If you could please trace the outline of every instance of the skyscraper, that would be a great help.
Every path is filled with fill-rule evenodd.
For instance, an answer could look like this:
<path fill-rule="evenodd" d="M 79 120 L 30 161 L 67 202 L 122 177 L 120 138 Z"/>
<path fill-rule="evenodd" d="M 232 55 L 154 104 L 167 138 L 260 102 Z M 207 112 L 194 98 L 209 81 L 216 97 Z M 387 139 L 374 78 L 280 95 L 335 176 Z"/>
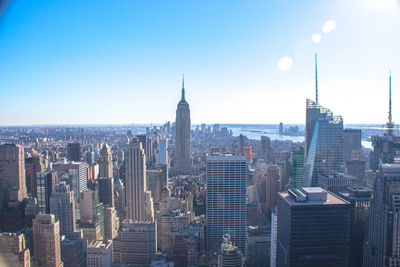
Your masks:
<path fill-rule="evenodd" d="M 166 165 L 168 165 L 168 139 L 166 138 L 162 139 L 160 139 L 159 152 L 159 164 Z"/>
<path fill-rule="evenodd" d="M 266 136 L 261 136 L 261 151 L 260 155 L 268 164 L 269 160 L 270 156 L 269 157 L 270 149 L 270 138 Z"/>
<path fill-rule="evenodd" d="M 238 247 L 233 245 L 230 239 L 230 235 L 226 233 L 223 237 L 223 241 L 221 245 L 219 257 L 218 262 L 218 267 L 242 267 L 243 265 L 243 258 L 242 253 L 238 248 Z"/>
<path fill-rule="evenodd" d="M 75 231 L 75 205 L 73 193 L 70 189 L 69 185 L 64 182 L 60 182 L 60 184 L 56 186 L 55 190 L 50 198 L 50 213 L 55 215 L 56 220 L 60 221 L 60 233 L 68 238 L 72 236 Z"/>
<path fill-rule="evenodd" d="M 44 170 L 44 166 L 42 162 L 42 158 L 41 154 L 37 153 L 36 151 L 32 151 L 32 155 L 29 157 L 25 158 L 26 181 L 26 185 L 28 193 L 32 194 L 32 196 L 36 197 L 36 193 L 37 187 L 36 182 L 37 182 L 36 178 L 36 174 L 39 172 L 43 172 Z"/>
<path fill-rule="evenodd" d="M 344 152 L 343 121 L 341 116 L 333 116 L 331 111 L 321 106 L 317 103 L 307 99 L 306 122 L 306 157 L 304 173 L 303 186 L 318 186 L 318 178 L 320 174 L 331 174 L 337 172 L 345 172 Z"/>
<path fill-rule="evenodd" d="M 318 187 L 313 187 L 309 188 L 305 188 L 301 191 L 296 189 L 278 193 L 277 208 L 278 229 L 277 232 L 277 259 L 276 266 L 348 266 L 350 219 L 351 206 L 348 202 Z"/>
<path fill-rule="evenodd" d="M 142 143 L 137 139 L 133 139 L 131 143 L 129 144 L 126 157 L 126 194 L 127 214 L 127 218 L 138 221 L 142 221 L 145 220 L 144 202 L 146 187 L 146 162 L 144 150 L 142 147 Z"/>
<path fill-rule="evenodd" d="M 277 194 L 279 190 L 279 186 L 280 174 L 279 167 L 276 165 L 270 165 L 267 170 L 266 193 L 266 208 L 269 215 L 274 209 L 276 205 Z"/>
<path fill-rule="evenodd" d="M 361 151 L 361 141 L 362 137 L 360 129 L 345 129 L 344 132 L 344 152 L 345 160 L 347 160 L 351 158 L 353 151 Z"/>
<path fill-rule="evenodd" d="M 74 192 L 75 210 L 76 208 L 75 214 L 78 220 L 80 218 L 79 205 L 79 194 L 87 189 L 88 173 L 87 163 L 83 162 L 68 162 L 70 163 L 63 162 L 53 164 L 53 170 L 57 173 L 58 181 L 65 181 L 70 187 L 70 189 Z"/>
<path fill-rule="evenodd" d="M 400 231 L 400 202 L 400 164 L 381 164 L 377 174 L 370 209 L 370 214 L 369 233 L 364 252 L 364 267 L 372 267 L 395 266 L 400 264 L 400 243 L 399 239 Z"/>
<path fill-rule="evenodd" d="M 118 264 L 116 263 L 137 264 L 143 266 L 149 265 L 155 259 L 157 250 L 156 226 L 156 222 L 134 222 L 131 220 L 125 220 L 118 232 L 118 237 L 113 242 L 113 263 Z"/>
<path fill-rule="evenodd" d="M 112 178 L 113 176 L 113 168 L 112 153 L 110 148 L 107 144 L 103 144 L 103 146 L 101 150 L 100 149 L 99 160 L 99 177 Z"/>
<path fill-rule="evenodd" d="M 114 179 L 109 177 L 100 177 L 98 180 L 98 184 L 99 200 L 106 206 L 114 207 Z"/>
<path fill-rule="evenodd" d="M 372 195 L 372 191 L 364 187 L 349 187 L 349 193 L 341 193 L 340 195 L 349 202 L 350 202 L 352 207 L 351 214 L 350 231 L 349 266 L 356 267 L 361 267 L 363 262 L 363 252 L 364 240 L 366 240 L 368 236 L 369 220 L 369 210 L 371 202 Z"/>
<path fill-rule="evenodd" d="M 57 184 L 57 177 L 55 172 L 41 172 L 36 174 L 37 179 L 36 186 L 37 186 L 36 193 L 38 205 L 38 211 L 42 213 L 50 213 L 50 197 L 52 193 L 55 189 Z"/>
<path fill-rule="evenodd" d="M 82 156 L 81 153 L 80 144 L 78 143 L 69 143 L 67 146 L 67 155 L 68 161 L 73 161 L 77 162 L 81 161 Z"/>
<path fill-rule="evenodd" d="M 87 190 L 80 193 L 80 206 L 81 218 L 80 216 L 81 221 L 91 221 L 94 226 L 97 227 L 97 224 L 100 228 L 100 234 L 103 240 L 105 235 L 104 224 L 104 205 L 99 200 L 98 191 L 93 191 Z"/>
<path fill-rule="evenodd" d="M 191 125 L 189 104 L 187 102 L 185 98 L 184 80 L 182 80 L 182 93 L 180 102 L 178 104 L 176 112 L 176 143 L 174 159 L 175 165 L 175 172 L 178 174 L 187 174 L 191 173 L 192 167 L 191 142 Z"/>
<path fill-rule="evenodd" d="M 34 248 L 34 266 L 43 267 L 51 266 L 58 267 L 62 267 L 63 263 L 61 260 L 60 235 L 59 221 L 54 218 L 56 217 L 52 214 L 38 214 L 33 221 Z"/>
<path fill-rule="evenodd" d="M 0 207 L 15 207 L 27 197 L 25 174 L 24 148 L 20 146 L 13 144 L 4 144 L 0 146 Z"/>
<path fill-rule="evenodd" d="M 383 135 L 372 136 L 371 139 L 373 147 L 373 151 L 370 152 L 370 166 L 373 171 L 378 171 L 380 163 L 386 163 L 390 164 L 394 163 L 395 155 L 396 157 L 396 152 L 400 151 L 400 136 L 396 135 L 393 135 L 394 124 L 392 120 L 391 95 L 391 74 L 389 77 L 389 104 L 388 121 L 386 124 L 386 128 L 387 132 Z"/>
<path fill-rule="evenodd" d="M 295 189 L 301 189 L 303 185 L 304 165 L 304 147 L 300 146 L 293 149 L 293 151 L 291 154 L 290 160 L 292 171 L 292 179 L 291 183 Z"/>
<path fill-rule="evenodd" d="M 113 244 L 112 240 L 107 240 L 109 241 L 96 241 L 89 244 L 87 248 L 87 267 L 112 267 L 112 256 Z"/>
<path fill-rule="evenodd" d="M 5 264 L 5 266 L 31 267 L 30 250 L 26 247 L 24 234 L 20 233 L 19 234 L 13 233 L 9 233 L 5 232 L 0 234 L 0 264 Z"/>
<path fill-rule="evenodd" d="M 206 218 L 207 230 L 206 235 L 207 245 L 207 249 L 213 251 L 217 251 L 222 241 L 223 234 L 229 234 L 234 245 L 238 247 L 246 255 L 246 218 L 247 178 L 247 170 L 246 157 L 243 155 L 213 155 L 206 158 L 206 175 L 207 181 L 206 204 Z"/>
<path fill-rule="evenodd" d="M 144 149 L 146 161 L 146 166 L 150 167 L 153 163 L 153 153 L 152 140 L 150 136 L 143 134 L 145 135 L 138 135 L 136 136 L 142 144 L 142 148 Z"/>

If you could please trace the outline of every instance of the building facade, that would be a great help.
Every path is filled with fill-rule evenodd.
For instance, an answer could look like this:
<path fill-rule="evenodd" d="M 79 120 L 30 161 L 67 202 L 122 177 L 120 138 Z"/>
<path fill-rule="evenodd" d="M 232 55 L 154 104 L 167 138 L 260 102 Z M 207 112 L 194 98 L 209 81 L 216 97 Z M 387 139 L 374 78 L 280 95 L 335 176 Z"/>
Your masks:
<path fill-rule="evenodd" d="M 247 180 L 247 169 L 246 158 L 242 155 L 238 156 L 228 155 L 214 155 L 206 157 L 206 182 L 207 186 L 206 199 L 206 221 L 207 229 L 206 233 L 207 249 L 213 251 L 218 251 L 222 241 L 223 234 L 229 234 L 231 238 L 232 243 L 240 249 L 245 256 L 246 246 L 246 218 Z"/>
<path fill-rule="evenodd" d="M 176 145 L 175 149 L 174 162 L 175 170 L 176 174 L 190 174 L 192 170 L 191 140 L 191 125 L 189 104 L 187 102 L 185 98 L 185 93 L 184 84 L 182 81 L 182 93 L 180 102 L 178 104 L 176 112 L 176 135 L 175 133 L 176 141 Z"/>

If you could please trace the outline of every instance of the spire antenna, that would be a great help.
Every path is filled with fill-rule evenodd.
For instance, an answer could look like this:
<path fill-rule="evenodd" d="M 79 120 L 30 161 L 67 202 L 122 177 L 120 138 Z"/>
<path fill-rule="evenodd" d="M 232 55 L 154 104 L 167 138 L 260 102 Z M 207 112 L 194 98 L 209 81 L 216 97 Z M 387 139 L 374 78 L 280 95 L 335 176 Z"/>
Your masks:
<path fill-rule="evenodd" d="M 185 100 L 185 96 L 184 83 L 184 73 L 182 76 L 182 91 L 181 100 Z"/>
<path fill-rule="evenodd" d="M 392 72 L 390 69 L 389 74 L 389 109 L 388 126 L 389 130 L 391 130 L 393 129 L 392 112 Z"/>
<path fill-rule="evenodd" d="M 317 53 L 315 53 L 315 81 L 316 97 L 316 102 L 318 105 L 318 80 L 317 65 Z"/>

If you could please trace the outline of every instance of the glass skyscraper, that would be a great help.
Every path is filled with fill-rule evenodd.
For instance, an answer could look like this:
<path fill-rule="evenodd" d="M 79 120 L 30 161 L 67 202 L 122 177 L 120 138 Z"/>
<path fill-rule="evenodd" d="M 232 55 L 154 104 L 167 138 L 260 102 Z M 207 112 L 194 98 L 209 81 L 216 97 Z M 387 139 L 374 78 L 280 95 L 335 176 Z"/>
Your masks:
<path fill-rule="evenodd" d="M 303 186 L 318 186 L 318 178 L 320 174 L 330 174 L 340 172 L 344 172 L 345 168 L 344 153 L 343 121 L 341 116 L 333 116 L 331 111 L 308 99 L 307 100 L 306 125 L 306 159 L 304 173 Z"/>
<path fill-rule="evenodd" d="M 246 191 L 247 176 L 246 157 L 243 155 L 213 155 L 207 157 L 206 162 L 207 172 L 206 215 L 206 221 L 207 227 L 206 231 L 207 249 L 211 251 L 218 251 L 223 240 L 223 235 L 229 234 L 233 245 L 236 246 L 245 254 L 246 250 L 246 207 L 247 189 Z"/>

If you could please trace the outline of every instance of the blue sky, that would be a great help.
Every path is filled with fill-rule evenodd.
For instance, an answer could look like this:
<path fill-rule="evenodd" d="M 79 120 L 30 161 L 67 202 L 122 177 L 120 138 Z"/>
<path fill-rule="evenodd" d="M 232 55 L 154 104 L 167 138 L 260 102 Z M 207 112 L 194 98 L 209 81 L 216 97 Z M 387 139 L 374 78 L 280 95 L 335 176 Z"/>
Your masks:
<path fill-rule="evenodd" d="M 314 98 L 314 52 L 318 52 L 320 103 L 343 117 L 345 123 L 385 123 L 387 119 L 388 71 L 392 68 L 393 114 L 395 122 L 400 120 L 400 5 L 398 0 L 272 1 L 207 1 L 201 0 L 164 1 L 74 1 L 29 1 L 17 0 L 10 3 L 0 19 L 0 125 L 63 124 L 159 123 L 175 120 L 175 109 L 180 96 L 181 78 L 185 73 L 186 96 L 191 108 L 192 123 L 305 123 L 305 97 Z M 284 72 L 278 68 L 278 61 L 286 56 L 293 60 L 293 66 Z M 326 35 L 321 29 L 328 20 L 334 20 L 337 26 Z M 322 38 L 316 45 L 311 38 L 313 34 L 320 34 Z"/>

